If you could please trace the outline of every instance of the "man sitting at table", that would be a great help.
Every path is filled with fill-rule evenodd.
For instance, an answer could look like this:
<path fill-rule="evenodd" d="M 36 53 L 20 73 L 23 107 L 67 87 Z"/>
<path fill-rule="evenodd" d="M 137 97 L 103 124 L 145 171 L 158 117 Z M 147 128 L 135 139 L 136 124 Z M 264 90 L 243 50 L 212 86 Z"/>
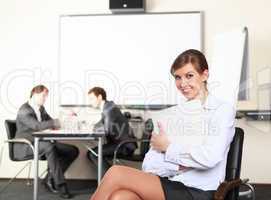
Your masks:
<path fill-rule="evenodd" d="M 135 138 L 134 134 L 131 127 L 129 125 L 128 120 L 121 112 L 118 106 L 112 101 L 107 101 L 106 93 L 104 89 L 100 87 L 93 87 L 88 93 L 89 101 L 92 107 L 96 108 L 101 110 L 101 120 L 94 126 L 94 130 L 98 130 L 101 129 L 105 131 L 106 142 L 103 146 L 102 154 L 103 152 L 102 175 L 109 169 L 111 165 L 111 161 L 115 150 L 119 143 L 125 140 Z M 120 147 L 119 153 L 125 155 L 132 155 L 137 147 L 137 143 L 135 142 L 126 143 Z M 88 158 L 97 166 L 98 162 L 97 156 L 98 148 L 96 147 L 87 153 Z"/>
<path fill-rule="evenodd" d="M 39 156 L 45 156 L 48 162 L 48 172 L 43 182 L 46 188 L 51 192 L 56 193 L 60 192 L 60 197 L 65 198 L 71 198 L 71 195 L 67 187 L 67 184 L 64 177 L 65 172 L 78 155 L 79 151 L 78 151 L 77 147 L 67 144 L 51 141 L 40 141 L 39 146 Z M 36 131 L 41 131 L 47 129 L 55 129 L 60 127 L 59 120 L 57 119 L 52 119 L 46 111 L 44 107 L 44 104 L 47 98 L 49 90 L 43 85 L 38 85 L 32 89 L 29 101 L 23 104 L 19 109 L 16 120 L 17 131 L 16 134 L 16 138 L 24 138 L 28 140 L 33 143 L 34 139 L 32 133 Z M 34 155 L 31 149 L 28 145 L 21 144 L 14 147 L 17 154 L 17 151 L 22 157 Z"/>

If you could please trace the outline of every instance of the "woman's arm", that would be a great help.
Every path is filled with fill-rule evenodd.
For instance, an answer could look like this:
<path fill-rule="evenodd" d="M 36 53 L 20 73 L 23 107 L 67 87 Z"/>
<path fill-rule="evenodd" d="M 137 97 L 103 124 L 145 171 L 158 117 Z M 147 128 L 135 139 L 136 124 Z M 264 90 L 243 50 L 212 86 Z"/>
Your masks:
<path fill-rule="evenodd" d="M 145 157 L 142 164 L 142 170 L 145 172 L 151 173 L 157 175 L 161 177 L 166 177 L 173 176 L 177 174 L 179 170 L 179 168 L 178 164 L 176 164 L 169 162 L 165 161 L 165 154 L 156 151 L 151 148 L 145 156 Z"/>
<path fill-rule="evenodd" d="M 234 135 L 234 127 L 235 111 L 236 110 L 224 104 L 217 109 L 209 122 L 208 127 L 208 134 L 207 138 L 203 144 L 199 145 L 181 145 L 177 143 L 170 143 L 167 148 L 165 152 L 165 159 L 166 161 L 178 164 L 182 166 L 200 169 L 208 169 L 213 167 L 223 159 L 228 150 L 230 144 Z"/>

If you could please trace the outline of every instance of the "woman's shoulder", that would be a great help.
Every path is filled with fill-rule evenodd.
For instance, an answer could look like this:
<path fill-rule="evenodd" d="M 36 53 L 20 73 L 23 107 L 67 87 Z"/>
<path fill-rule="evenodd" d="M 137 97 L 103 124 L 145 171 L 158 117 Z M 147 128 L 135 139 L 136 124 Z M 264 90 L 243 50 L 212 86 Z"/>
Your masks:
<path fill-rule="evenodd" d="M 210 94 L 209 94 L 206 100 L 205 107 L 211 109 L 224 109 L 235 110 L 235 106 L 229 102 L 226 101 L 214 95 Z"/>
<path fill-rule="evenodd" d="M 231 121 L 235 119 L 236 111 L 236 110 L 235 106 L 228 102 L 213 95 L 209 96 L 209 102 L 207 107 L 208 107 L 211 112 L 213 111 L 212 118 L 216 118 L 217 120 L 221 119 L 221 118 L 230 120 Z"/>

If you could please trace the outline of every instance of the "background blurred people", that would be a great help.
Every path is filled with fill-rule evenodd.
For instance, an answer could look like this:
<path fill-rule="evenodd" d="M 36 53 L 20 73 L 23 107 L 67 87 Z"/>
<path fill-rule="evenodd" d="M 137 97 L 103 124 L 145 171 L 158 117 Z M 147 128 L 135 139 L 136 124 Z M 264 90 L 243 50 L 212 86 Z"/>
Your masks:
<path fill-rule="evenodd" d="M 53 141 L 40 141 L 39 146 L 39 156 L 45 156 L 48 162 L 48 172 L 43 182 L 48 190 L 54 193 L 60 193 L 60 197 L 65 198 L 71 198 L 64 176 L 65 172 L 78 155 L 79 151 L 78 151 L 77 147 L 67 144 L 65 144 Z M 23 104 L 19 109 L 16 120 L 17 131 L 16 134 L 16 138 L 24 138 L 28 140 L 33 144 L 34 138 L 31 134 L 36 131 L 41 131 L 47 129 L 55 129 L 60 127 L 58 119 L 52 119 L 45 109 L 44 104 L 47 98 L 49 90 L 43 85 L 38 85 L 32 89 L 29 101 Z M 27 156 L 33 156 L 33 153 L 31 149 L 28 145 L 21 145 L 17 144 L 14 148 L 22 157 Z"/>
<path fill-rule="evenodd" d="M 128 120 L 122 113 L 116 104 L 112 101 L 107 101 L 106 93 L 104 89 L 100 87 L 94 87 L 88 91 L 88 95 L 90 104 L 95 108 L 100 109 L 102 114 L 101 115 L 101 120 L 93 126 L 95 131 L 101 129 L 105 131 L 106 137 L 106 142 L 103 146 L 103 165 L 102 174 L 104 174 L 111 165 L 112 158 L 114 153 L 114 151 L 119 143 L 125 140 L 135 138 L 133 131 L 128 122 Z M 134 151 L 137 147 L 137 142 L 130 142 L 132 143 L 127 143 L 121 146 L 119 153 L 125 155 L 132 155 Z M 96 147 L 92 150 L 87 153 L 89 159 L 97 166 L 98 164 L 97 154 L 98 148 Z"/>

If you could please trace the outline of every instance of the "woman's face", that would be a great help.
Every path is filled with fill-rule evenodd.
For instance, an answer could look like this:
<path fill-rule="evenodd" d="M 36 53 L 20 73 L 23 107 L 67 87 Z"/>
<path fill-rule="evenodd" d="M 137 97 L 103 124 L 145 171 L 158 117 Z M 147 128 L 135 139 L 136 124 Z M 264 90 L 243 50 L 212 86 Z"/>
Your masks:
<path fill-rule="evenodd" d="M 205 82 L 208 78 L 208 72 L 207 68 L 201 75 L 190 62 L 174 72 L 175 83 L 178 90 L 189 100 L 196 99 L 200 97 L 201 92 L 202 92 L 206 89 Z"/>

